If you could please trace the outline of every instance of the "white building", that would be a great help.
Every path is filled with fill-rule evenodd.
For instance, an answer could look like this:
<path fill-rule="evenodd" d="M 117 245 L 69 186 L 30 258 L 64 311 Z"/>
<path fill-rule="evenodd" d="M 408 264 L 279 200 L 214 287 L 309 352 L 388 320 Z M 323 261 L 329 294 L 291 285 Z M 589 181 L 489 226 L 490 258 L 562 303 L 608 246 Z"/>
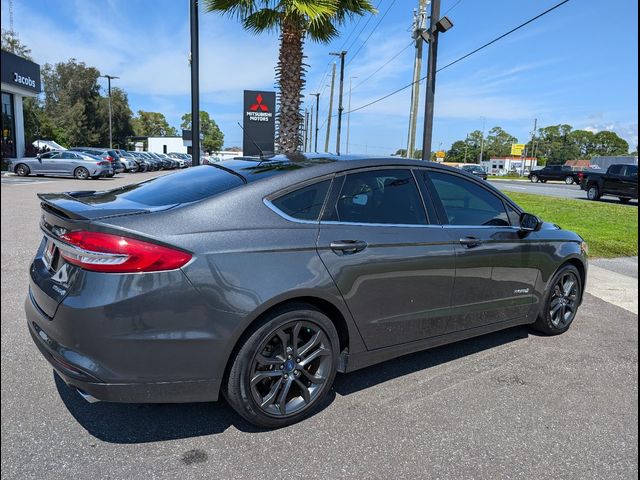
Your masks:
<path fill-rule="evenodd" d="M 522 174 L 537 167 L 537 158 L 529 157 L 493 157 L 488 160 L 481 161 L 481 166 L 491 175 L 502 175 L 510 173 L 515 173 Z"/>
<path fill-rule="evenodd" d="M 182 136 L 176 136 L 174 137 L 147 137 L 147 151 L 155 153 L 169 153 L 173 152 L 180 153 L 187 153 L 187 147 L 184 143 Z"/>
<path fill-rule="evenodd" d="M 41 90 L 40 65 L 6 51 L 1 50 L 1 89 L 2 111 L 1 140 L 1 154 L 3 159 L 25 156 L 25 138 L 23 108 L 23 98 L 28 97 L 37 97 Z"/>

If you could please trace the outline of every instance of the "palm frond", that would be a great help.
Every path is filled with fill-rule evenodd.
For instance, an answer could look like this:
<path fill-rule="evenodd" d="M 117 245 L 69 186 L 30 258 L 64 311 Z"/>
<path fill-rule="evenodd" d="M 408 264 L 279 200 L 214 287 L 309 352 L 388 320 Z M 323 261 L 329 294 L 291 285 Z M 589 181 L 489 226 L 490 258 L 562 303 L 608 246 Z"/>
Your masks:
<path fill-rule="evenodd" d="M 307 29 L 308 38 L 319 43 L 328 43 L 339 35 L 339 31 L 334 24 L 332 16 L 323 16 L 309 21 Z"/>
<path fill-rule="evenodd" d="M 271 31 L 276 30 L 280 27 L 282 16 L 281 12 L 268 8 L 264 8 L 253 13 L 246 17 L 243 22 L 244 28 L 256 34 L 266 31 Z"/>
<path fill-rule="evenodd" d="M 260 10 L 260 4 L 264 2 L 253 0 L 204 0 L 205 10 L 209 12 L 218 12 L 242 21 L 256 11 Z"/>

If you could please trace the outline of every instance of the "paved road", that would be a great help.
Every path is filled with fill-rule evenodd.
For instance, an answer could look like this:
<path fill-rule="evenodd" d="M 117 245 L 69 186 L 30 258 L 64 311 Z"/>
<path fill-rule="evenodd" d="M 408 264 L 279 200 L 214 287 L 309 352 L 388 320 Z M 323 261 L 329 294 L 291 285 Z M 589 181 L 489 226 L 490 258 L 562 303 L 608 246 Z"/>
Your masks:
<path fill-rule="evenodd" d="M 578 199 L 586 200 L 586 192 L 582 190 L 576 185 L 567 185 L 563 183 L 533 183 L 526 181 L 490 180 L 492 184 L 501 190 L 507 192 L 511 191 L 516 192 L 530 193 L 555 197 Z M 603 197 L 602 201 L 617 203 L 621 203 L 614 197 Z M 637 200 L 632 200 L 629 205 L 638 206 Z"/>
<path fill-rule="evenodd" d="M 237 417 L 226 404 L 142 405 L 88 404 L 56 379 L 30 339 L 24 324 L 23 302 L 27 289 L 27 267 L 40 239 L 38 228 L 39 206 L 34 193 L 78 189 L 101 189 L 153 175 L 142 174 L 122 179 L 80 182 L 55 179 L 46 184 L 1 184 L 2 346 L 2 479 L 66 479 L 74 478 L 159 479 L 351 478 L 355 479 L 472 478 L 519 478 L 632 479 L 638 477 L 638 316 L 589 294 L 572 328 L 566 335 L 550 338 L 531 334 L 524 328 L 517 328 L 398 359 L 338 378 L 334 390 L 320 413 L 305 422 L 278 431 L 258 431 Z M 619 270 L 615 263 L 599 267 Z"/>

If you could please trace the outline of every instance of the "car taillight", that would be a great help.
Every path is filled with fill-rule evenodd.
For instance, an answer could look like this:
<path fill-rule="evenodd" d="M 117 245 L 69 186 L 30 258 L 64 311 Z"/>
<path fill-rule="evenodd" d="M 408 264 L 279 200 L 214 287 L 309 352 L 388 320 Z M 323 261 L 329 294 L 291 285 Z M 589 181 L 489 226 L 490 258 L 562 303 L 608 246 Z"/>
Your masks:
<path fill-rule="evenodd" d="M 105 233 L 85 231 L 74 231 L 63 235 L 59 238 L 66 243 L 59 245 L 60 255 L 66 260 L 87 270 L 115 273 L 152 272 L 177 269 L 189 262 L 192 257 L 190 253 L 127 237 Z"/>
<path fill-rule="evenodd" d="M 115 159 L 111 156 L 107 155 L 109 156 L 106 156 L 106 159 L 110 162 L 114 162 Z"/>

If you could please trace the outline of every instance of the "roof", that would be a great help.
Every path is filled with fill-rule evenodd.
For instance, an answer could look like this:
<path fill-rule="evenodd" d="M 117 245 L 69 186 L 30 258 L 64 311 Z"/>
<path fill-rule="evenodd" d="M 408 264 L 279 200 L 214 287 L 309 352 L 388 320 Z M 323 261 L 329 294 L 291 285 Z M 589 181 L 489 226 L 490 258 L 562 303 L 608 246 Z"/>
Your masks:
<path fill-rule="evenodd" d="M 257 157 L 236 157 L 232 159 L 217 162 L 212 165 L 224 168 L 242 176 L 247 182 L 251 182 L 287 172 L 287 176 L 293 182 L 307 178 L 329 174 L 349 169 L 383 166 L 397 166 L 418 167 L 430 166 L 459 172 L 460 170 L 437 163 L 393 156 L 381 157 L 362 155 L 339 155 L 324 153 L 297 153 L 286 155 L 282 154 L 261 159 Z"/>

